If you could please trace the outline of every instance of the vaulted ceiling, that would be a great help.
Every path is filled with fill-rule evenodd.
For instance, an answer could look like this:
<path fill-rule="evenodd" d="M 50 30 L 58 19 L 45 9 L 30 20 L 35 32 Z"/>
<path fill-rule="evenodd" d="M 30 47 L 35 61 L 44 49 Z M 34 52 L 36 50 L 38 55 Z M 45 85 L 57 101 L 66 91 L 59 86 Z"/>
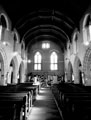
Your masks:
<path fill-rule="evenodd" d="M 53 41 L 59 45 L 62 49 L 66 48 L 66 43 L 71 37 L 73 31 L 75 27 L 79 28 L 79 22 L 81 19 L 81 18 L 90 5 L 91 5 L 90 2 L 81 0 L 65 0 L 61 1 L 63 0 L 56 1 L 58 0 L 50 1 L 43 1 L 45 0 L 39 1 L 41 0 L 23 1 L 15 0 L 9 1 L 5 1 L 3 0 L 1 4 L 7 13 L 10 18 L 12 22 L 13 27 L 15 27 L 19 33 L 22 40 L 23 39 L 25 41 L 26 47 L 29 45 L 31 45 L 36 42 L 43 40 L 49 40 Z"/>

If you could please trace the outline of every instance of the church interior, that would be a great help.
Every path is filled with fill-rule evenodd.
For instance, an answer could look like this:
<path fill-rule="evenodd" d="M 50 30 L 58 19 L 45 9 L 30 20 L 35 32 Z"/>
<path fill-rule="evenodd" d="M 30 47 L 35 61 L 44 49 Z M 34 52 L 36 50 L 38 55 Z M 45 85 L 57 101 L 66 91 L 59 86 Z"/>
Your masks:
<path fill-rule="evenodd" d="M 5 1 L 3 0 L 0 4 L 0 120 L 69 120 L 91 120 L 91 58 L 91 3 L 87 1 L 76 0 L 72 0 L 68 1 L 66 0 L 60 1 L 52 1 L 50 4 L 49 1 L 41 1 L 41 2 L 33 0 L 34 1 L 18 1 L 20 0 Z"/>

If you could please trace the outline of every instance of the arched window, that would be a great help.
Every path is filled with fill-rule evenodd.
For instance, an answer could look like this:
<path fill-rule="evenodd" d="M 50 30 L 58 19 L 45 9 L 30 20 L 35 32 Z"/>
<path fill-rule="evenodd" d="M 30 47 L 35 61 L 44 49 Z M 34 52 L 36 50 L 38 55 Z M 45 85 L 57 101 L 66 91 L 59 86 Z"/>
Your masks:
<path fill-rule="evenodd" d="M 50 69 L 53 70 L 58 70 L 58 57 L 56 52 L 52 52 L 50 58 Z"/>
<path fill-rule="evenodd" d="M 42 57 L 40 53 L 41 52 L 36 52 L 34 58 L 34 70 L 41 70 L 41 63 Z"/>

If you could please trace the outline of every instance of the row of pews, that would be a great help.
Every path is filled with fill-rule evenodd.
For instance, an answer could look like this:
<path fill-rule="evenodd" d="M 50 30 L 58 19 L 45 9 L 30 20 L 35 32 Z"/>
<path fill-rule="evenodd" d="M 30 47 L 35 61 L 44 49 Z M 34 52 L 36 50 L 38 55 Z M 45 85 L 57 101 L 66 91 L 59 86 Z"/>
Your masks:
<path fill-rule="evenodd" d="M 33 85 L 33 83 L 31 82 L 27 82 L 25 83 L 21 83 L 14 85 L 0 86 L 0 120 L 26 120 L 28 117 L 32 107 L 33 103 L 36 99 L 36 97 L 39 92 L 40 86 L 38 85 Z"/>
<path fill-rule="evenodd" d="M 91 118 L 91 86 L 85 86 L 81 84 L 67 83 L 59 83 L 61 84 L 56 84 L 52 86 L 52 89 L 53 93 L 55 96 L 57 100 L 61 110 L 62 110 L 63 116 L 65 120 L 69 119 L 67 118 L 74 120 L 72 119 L 85 120 L 90 120 Z"/>

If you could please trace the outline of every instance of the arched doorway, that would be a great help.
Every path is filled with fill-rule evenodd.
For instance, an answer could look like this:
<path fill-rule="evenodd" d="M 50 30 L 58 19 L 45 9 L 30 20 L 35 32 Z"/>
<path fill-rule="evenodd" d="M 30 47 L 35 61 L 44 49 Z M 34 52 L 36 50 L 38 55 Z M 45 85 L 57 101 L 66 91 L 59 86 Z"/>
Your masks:
<path fill-rule="evenodd" d="M 71 62 L 69 62 L 68 65 L 67 77 L 67 81 L 69 82 L 73 82 L 72 81 L 73 70 Z"/>
<path fill-rule="evenodd" d="M 82 78 L 83 80 L 82 75 L 82 65 L 80 59 L 76 56 L 74 63 L 74 83 L 77 83 L 82 84 L 83 82 L 83 81 Z"/>
<path fill-rule="evenodd" d="M 21 83 L 25 81 L 25 75 L 24 77 L 25 73 L 24 64 L 22 61 L 19 68 L 19 72 L 18 83 Z"/>
<path fill-rule="evenodd" d="M 15 65 L 13 59 L 10 64 L 10 68 L 11 76 L 11 85 L 13 82 L 14 77 L 14 73 Z"/>
<path fill-rule="evenodd" d="M 18 73 L 17 75 L 18 67 L 18 62 L 16 57 L 15 57 L 11 60 L 10 65 L 10 72 L 9 70 L 10 74 L 9 72 L 10 76 L 10 83 L 13 84 L 17 83 L 17 79 Z"/>

